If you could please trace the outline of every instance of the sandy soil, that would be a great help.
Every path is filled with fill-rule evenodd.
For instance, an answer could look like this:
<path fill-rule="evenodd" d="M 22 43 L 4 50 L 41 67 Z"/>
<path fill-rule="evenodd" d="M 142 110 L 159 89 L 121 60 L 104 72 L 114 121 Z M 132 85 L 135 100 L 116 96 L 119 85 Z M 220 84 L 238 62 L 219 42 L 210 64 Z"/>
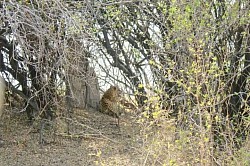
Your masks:
<path fill-rule="evenodd" d="M 120 130 L 115 124 L 115 119 L 112 118 L 96 111 L 76 110 L 72 118 L 57 118 L 54 123 L 46 123 L 42 138 L 45 141 L 43 145 L 39 144 L 40 136 L 40 122 L 38 121 L 31 126 L 27 122 L 25 114 L 23 115 L 12 113 L 8 113 L 11 111 L 5 111 L 0 121 L 0 166 L 60 166 L 85 165 L 89 166 L 96 165 L 125 165 L 133 166 L 142 165 L 141 154 L 140 149 L 143 143 L 143 142 L 139 135 L 140 131 L 139 126 L 129 115 L 123 115 L 121 118 Z M 70 134 L 68 134 L 68 125 L 69 127 Z"/>

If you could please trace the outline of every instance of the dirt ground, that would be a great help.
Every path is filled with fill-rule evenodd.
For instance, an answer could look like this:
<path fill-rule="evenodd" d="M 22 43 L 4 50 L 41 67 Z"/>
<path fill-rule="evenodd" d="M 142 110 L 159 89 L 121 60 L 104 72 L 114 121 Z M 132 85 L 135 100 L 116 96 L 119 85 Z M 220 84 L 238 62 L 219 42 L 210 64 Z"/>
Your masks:
<path fill-rule="evenodd" d="M 42 133 L 43 145 L 39 144 L 41 123 L 39 121 L 31 126 L 28 125 L 25 114 L 21 115 L 10 111 L 4 113 L 0 121 L 0 166 L 64 166 L 82 165 L 80 166 L 104 165 L 135 166 L 142 165 L 143 160 L 141 160 L 141 146 L 143 146 L 143 142 L 140 136 L 140 130 L 137 123 L 132 119 L 130 115 L 124 115 L 121 117 L 120 130 L 115 124 L 115 119 L 96 111 L 76 110 L 72 118 L 57 118 L 54 123 L 44 123 L 46 124 Z M 69 129 L 70 134 L 67 133 Z"/>

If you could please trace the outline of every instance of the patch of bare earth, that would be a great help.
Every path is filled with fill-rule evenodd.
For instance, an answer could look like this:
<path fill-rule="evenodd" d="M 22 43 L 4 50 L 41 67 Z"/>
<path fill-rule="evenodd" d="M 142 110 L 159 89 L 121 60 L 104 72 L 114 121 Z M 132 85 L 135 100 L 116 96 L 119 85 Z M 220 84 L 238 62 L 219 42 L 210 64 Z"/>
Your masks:
<path fill-rule="evenodd" d="M 0 124 L 0 166 L 52 166 L 93 165 L 127 165 L 131 166 L 141 165 L 140 156 L 141 154 L 139 150 L 142 145 L 142 141 L 139 135 L 139 127 L 129 115 L 124 115 L 121 117 L 120 130 L 115 124 L 116 120 L 112 118 L 96 111 L 76 110 L 72 118 L 64 118 L 66 117 L 57 118 L 54 123 L 47 123 L 44 128 L 43 135 L 44 145 L 39 145 L 40 136 L 39 127 L 40 129 L 40 124 L 39 120 L 30 127 L 25 119 L 25 115 L 18 115 L 14 113 L 6 113 L 1 117 Z M 68 125 L 70 133 L 66 132 L 68 131 Z"/>

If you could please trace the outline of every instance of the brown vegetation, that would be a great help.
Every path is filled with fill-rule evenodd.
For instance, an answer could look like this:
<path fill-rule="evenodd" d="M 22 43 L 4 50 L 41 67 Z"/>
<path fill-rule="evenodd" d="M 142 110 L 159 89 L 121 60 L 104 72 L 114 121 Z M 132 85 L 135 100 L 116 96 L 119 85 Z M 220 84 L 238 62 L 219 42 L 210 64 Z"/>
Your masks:
<path fill-rule="evenodd" d="M 72 1 L 39 1 L 35 0 L 23 1 L 0 1 L 0 75 L 6 81 L 6 98 L 9 106 L 3 111 L 0 123 L 1 135 L 5 142 L 15 138 L 14 144 L 18 144 L 22 148 L 28 145 L 22 142 L 26 135 L 33 137 L 26 142 L 38 141 L 36 136 L 40 135 L 41 147 L 50 144 L 48 132 L 63 136 L 63 140 L 84 138 L 93 130 L 104 135 L 98 128 L 110 130 L 110 136 L 115 137 L 117 133 L 126 140 L 126 132 L 122 132 L 129 124 L 131 130 L 136 126 L 140 128 L 133 138 L 137 146 L 129 146 L 138 149 L 138 145 L 143 146 L 139 150 L 140 165 L 249 165 L 249 155 L 250 101 L 250 90 L 249 86 L 250 74 L 250 32 L 249 15 L 250 7 L 249 0 L 233 1 L 195 1 L 177 0 L 167 1 L 163 0 L 155 1 L 126 1 L 122 0 L 110 1 Z M 99 90 L 113 84 L 117 84 L 127 96 L 127 101 L 132 101 L 139 109 L 134 109 L 132 105 L 122 99 L 118 102 L 119 94 L 104 95 L 101 103 L 103 112 L 112 116 L 106 116 L 97 111 L 100 99 Z M 132 107 L 129 113 L 131 119 L 123 118 L 114 104 Z M 111 127 L 108 118 L 114 118 L 125 120 L 120 122 L 120 134 L 117 128 Z M 4 148 L 0 148 L 1 153 L 12 146 L 4 144 Z M 40 134 L 28 135 L 33 128 Z M 101 158 L 101 152 L 98 148 L 95 155 Z M 77 118 L 76 113 L 80 110 L 82 118 Z M 105 135 L 106 140 L 112 141 L 109 136 Z M 48 153 L 52 153 L 53 149 L 48 148 Z M 18 134 L 28 130 L 28 134 Z M 96 121 L 95 117 L 100 115 L 100 119 Z M 61 128 L 55 127 L 55 124 L 60 124 Z M 23 118 L 23 112 L 28 116 Z M 54 165 L 50 163 L 40 165 Z M 42 155 L 47 155 L 45 150 Z M 0 101 L 4 97 L 0 95 Z M 111 147 L 106 144 L 105 148 Z M 12 165 L 23 165 L 16 163 Z M 96 125 L 86 125 L 91 123 Z"/>
<path fill-rule="evenodd" d="M 1 116 L 3 111 L 5 99 L 5 82 L 1 76 L 0 79 L 0 118 Z"/>

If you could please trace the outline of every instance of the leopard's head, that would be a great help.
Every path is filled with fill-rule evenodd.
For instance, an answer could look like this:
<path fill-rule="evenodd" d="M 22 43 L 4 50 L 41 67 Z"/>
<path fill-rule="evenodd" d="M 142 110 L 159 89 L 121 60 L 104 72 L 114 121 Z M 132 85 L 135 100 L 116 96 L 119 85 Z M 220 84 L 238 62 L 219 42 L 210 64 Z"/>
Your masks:
<path fill-rule="evenodd" d="M 119 97 L 122 93 L 122 92 L 119 88 L 118 86 L 110 86 L 110 90 L 113 95 L 114 96 L 115 96 Z"/>

